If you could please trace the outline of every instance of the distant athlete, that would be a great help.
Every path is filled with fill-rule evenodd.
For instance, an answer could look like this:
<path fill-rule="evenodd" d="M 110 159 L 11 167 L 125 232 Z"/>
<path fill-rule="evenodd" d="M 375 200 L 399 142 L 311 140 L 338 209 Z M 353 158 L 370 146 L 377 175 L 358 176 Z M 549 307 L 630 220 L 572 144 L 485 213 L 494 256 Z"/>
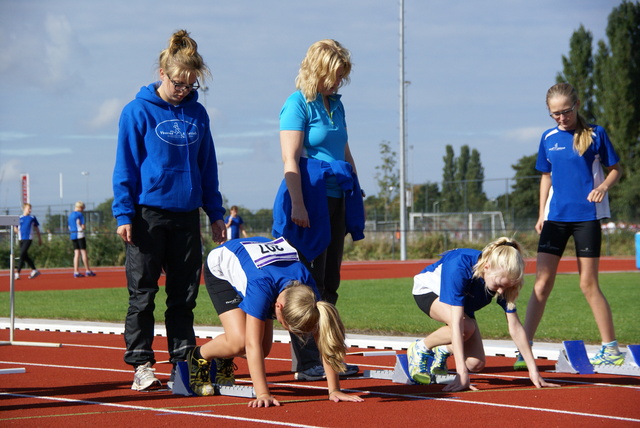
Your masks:
<path fill-rule="evenodd" d="M 74 250 L 74 257 L 73 261 L 74 267 L 74 277 L 78 278 L 85 276 L 79 272 L 79 263 L 80 257 L 85 267 L 86 276 L 93 277 L 97 275 L 89 268 L 88 256 L 86 248 L 85 223 L 83 212 L 85 208 L 85 204 L 81 201 L 76 201 L 74 211 L 68 216 L 68 226 L 70 234 L 70 238 L 72 242 Z"/>
<path fill-rule="evenodd" d="M 523 283 L 524 267 L 520 245 L 514 240 L 502 237 L 487 245 L 482 251 L 471 249 L 457 249 L 446 252 L 440 260 L 428 266 L 414 278 L 413 294 L 419 308 L 433 319 L 447 324 L 426 337 L 411 344 L 407 352 L 411 377 L 417 383 L 430 384 L 432 375 L 447 372 L 446 359 L 452 353 L 455 359 L 457 376 L 454 381 L 444 387 L 444 391 L 476 390 L 470 383 L 469 372 L 479 372 L 485 367 L 486 359 L 479 327 L 475 317 L 475 312 L 491 303 L 494 298 L 505 312 L 510 335 L 529 366 L 529 377 L 536 387 L 559 386 L 545 381 L 539 373 L 523 327 L 517 314 L 515 303 Z"/>
<path fill-rule="evenodd" d="M 277 319 L 286 330 L 301 337 L 312 332 L 315 337 L 325 370 L 328 386 L 328 399 L 334 401 L 364 401 L 360 397 L 344 393 L 340 389 L 338 373 L 346 370 L 344 359 L 346 354 L 344 326 L 334 305 L 318 300 L 319 294 L 311 274 L 298 259 L 297 251 L 282 238 L 274 241 L 259 237 L 230 241 L 211 251 L 206 260 L 204 272 L 206 286 L 224 329 L 224 333 L 192 351 L 188 359 L 191 388 L 199 395 L 213 395 L 214 390 L 209 377 L 210 361 L 246 355 L 256 397 L 248 403 L 250 407 L 280 406 L 279 401 L 270 393 L 266 376 L 265 359 L 271 350 L 273 334 L 273 318 Z"/>
<path fill-rule="evenodd" d="M 33 233 L 35 232 L 38 238 L 39 245 L 42 245 L 42 240 L 39 228 L 39 223 L 36 217 L 30 214 L 32 207 L 30 203 L 25 203 L 23 206 L 23 212 L 19 219 L 19 226 L 15 227 L 15 231 L 18 235 L 20 249 L 20 253 L 17 271 L 14 275 L 14 279 L 19 279 L 21 270 L 25 264 L 29 266 L 32 269 L 28 279 L 31 279 L 35 278 L 41 274 L 37 269 L 33 260 L 29 255 L 28 252 L 33 240 Z"/>
<path fill-rule="evenodd" d="M 246 238 L 247 234 L 244 228 L 244 222 L 241 216 L 238 215 L 238 207 L 234 205 L 230 209 L 230 215 L 226 217 L 224 221 L 227 228 L 227 239 L 238 239 L 241 237 Z"/>

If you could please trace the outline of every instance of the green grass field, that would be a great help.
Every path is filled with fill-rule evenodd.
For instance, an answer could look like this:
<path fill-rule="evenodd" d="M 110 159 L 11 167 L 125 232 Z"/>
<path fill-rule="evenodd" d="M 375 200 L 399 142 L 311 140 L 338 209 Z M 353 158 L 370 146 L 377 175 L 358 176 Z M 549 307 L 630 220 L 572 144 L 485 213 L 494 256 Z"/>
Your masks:
<path fill-rule="evenodd" d="M 388 335 L 401 335 L 420 336 L 425 335 L 441 326 L 419 310 L 411 294 L 412 278 L 403 279 L 343 281 L 339 291 L 338 309 L 349 332 Z M 82 290 L 16 292 L 15 305 L 15 318 L 33 318 L 100 321 L 122 323 L 126 314 L 128 296 L 125 288 Z M 599 334 L 589 307 L 578 286 L 578 276 L 574 274 L 558 275 L 535 341 L 559 342 L 563 340 L 583 340 L 587 343 L 600 343 Z M 623 345 L 640 343 L 640 327 L 637 323 L 640 304 L 640 272 L 624 273 L 601 273 L 600 278 L 601 286 L 612 308 L 618 341 Z M 504 314 L 498 304 L 492 304 L 476 313 L 482 335 L 486 339 L 504 339 L 509 337 Z M 204 287 L 201 287 L 195 318 L 197 325 L 219 325 L 219 321 Z M 518 313 L 523 322 L 534 279 L 533 275 L 527 275 L 524 288 L 518 301 Z M 156 300 L 156 320 L 162 323 L 165 295 L 161 289 Z M 0 293 L 0 300 L 5 303 L 0 311 L 0 316 L 9 317 L 9 292 Z"/>

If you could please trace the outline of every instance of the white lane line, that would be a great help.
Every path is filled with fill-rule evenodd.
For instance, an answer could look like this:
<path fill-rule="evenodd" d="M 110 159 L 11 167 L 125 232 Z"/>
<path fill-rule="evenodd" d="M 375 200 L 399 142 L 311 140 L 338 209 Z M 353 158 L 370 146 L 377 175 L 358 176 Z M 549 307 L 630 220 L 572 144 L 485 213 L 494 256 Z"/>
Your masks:
<path fill-rule="evenodd" d="M 159 408 L 110 403 L 92 401 L 57 397 L 52 397 L 0 392 L 0 395 L 4 396 L 26 398 L 73 403 L 84 405 L 90 404 L 94 405 L 124 409 L 166 413 L 171 414 L 194 416 L 247 422 L 251 422 L 263 424 L 284 426 L 304 428 L 322 428 L 318 426 L 289 423 L 281 421 L 248 418 L 191 411 L 184 411 L 166 408 Z"/>

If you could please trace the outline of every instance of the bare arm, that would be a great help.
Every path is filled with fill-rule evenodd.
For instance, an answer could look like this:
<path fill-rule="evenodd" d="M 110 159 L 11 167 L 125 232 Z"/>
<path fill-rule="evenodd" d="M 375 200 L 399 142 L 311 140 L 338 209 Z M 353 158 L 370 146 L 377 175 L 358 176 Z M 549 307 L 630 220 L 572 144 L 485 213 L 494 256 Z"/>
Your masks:
<path fill-rule="evenodd" d="M 506 313 L 509 332 L 514 342 L 525 361 L 529 372 L 529 376 L 534 385 L 538 388 L 547 387 L 557 387 L 561 385 L 547 382 L 542 378 L 537 368 L 532 351 L 523 326 L 516 312 L 512 313 Z"/>
<path fill-rule="evenodd" d="M 270 393 L 267 382 L 263 348 L 262 345 L 265 327 L 265 322 L 247 314 L 246 319 L 246 329 L 245 350 L 250 374 L 256 396 L 256 399 L 250 401 L 248 407 L 269 407 L 270 405 L 279 406 L 280 404 Z"/>
<path fill-rule="evenodd" d="M 591 191 L 586 199 L 590 202 L 600 203 L 604 198 L 608 190 L 614 185 L 618 182 L 622 174 L 621 168 L 619 164 L 616 164 L 608 168 L 608 173 L 606 179 L 596 188 Z"/>
<path fill-rule="evenodd" d="M 343 401 L 360 402 L 365 401 L 360 396 L 347 394 L 341 391 L 339 381 L 339 375 L 331 367 L 326 360 L 323 359 L 323 365 L 325 372 L 327 380 L 328 388 L 328 396 L 329 400 L 336 402 Z"/>
<path fill-rule="evenodd" d="M 475 390 L 476 388 L 470 385 L 470 380 L 468 370 L 465 362 L 464 343 L 464 325 L 463 321 L 465 316 L 463 306 L 450 306 L 451 314 L 450 329 L 451 327 L 451 344 L 455 360 L 457 375 L 453 382 L 445 386 L 444 391 L 459 391 L 469 389 Z"/>
<path fill-rule="evenodd" d="M 540 180 L 539 201 L 539 215 L 538 220 L 535 226 L 535 229 L 539 235 L 541 232 L 544 221 L 546 204 L 549 196 L 552 182 L 550 173 L 543 173 Z"/>
<path fill-rule="evenodd" d="M 284 163 L 284 174 L 285 180 L 291 199 L 292 207 L 291 220 L 297 225 L 301 227 L 310 227 L 308 213 L 304 204 L 299 166 L 299 160 L 303 149 L 304 133 L 301 131 L 292 131 L 280 131 L 280 139 L 283 163 Z"/>

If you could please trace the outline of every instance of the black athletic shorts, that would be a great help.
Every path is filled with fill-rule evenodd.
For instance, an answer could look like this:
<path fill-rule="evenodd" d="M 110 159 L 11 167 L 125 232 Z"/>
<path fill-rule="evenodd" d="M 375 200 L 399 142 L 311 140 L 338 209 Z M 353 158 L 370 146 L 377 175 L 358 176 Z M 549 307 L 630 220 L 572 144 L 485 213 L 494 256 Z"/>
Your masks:
<path fill-rule="evenodd" d="M 574 238 L 576 253 L 576 257 L 593 258 L 599 258 L 601 251 L 601 243 L 602 239 L 600 222 L 597 220 L 592 221 L 580 222 L 565 222 L 545 221 L 540 236 L 538 248 L 538 252 L 552 254 L 561 257 L 571 236 Z"/>
<path fill-rule="evenodd" d="M 414 295 L 414 298 L 419 308 L 426 314 L 430 317 L 430 309 L 433 303 L 439 296 L 432 292 L 427 293 L 419 295 Z"/>
<path fill-rule="evenodd" d="M 204 275 L 205 285 L 211 300 L 218 315 L 219 315 L 230 310 L 238 308 L 243 299 L 228 281 L 220 279 L 213 275 L 205 260 L 204 267 Z"/>
<path fill-rule="evenodd" d="M 80 238 L 78 239 L 73 239 L 72 242 L 74 250 L 81 250 L 86 249 L 86 238 Z"/>

